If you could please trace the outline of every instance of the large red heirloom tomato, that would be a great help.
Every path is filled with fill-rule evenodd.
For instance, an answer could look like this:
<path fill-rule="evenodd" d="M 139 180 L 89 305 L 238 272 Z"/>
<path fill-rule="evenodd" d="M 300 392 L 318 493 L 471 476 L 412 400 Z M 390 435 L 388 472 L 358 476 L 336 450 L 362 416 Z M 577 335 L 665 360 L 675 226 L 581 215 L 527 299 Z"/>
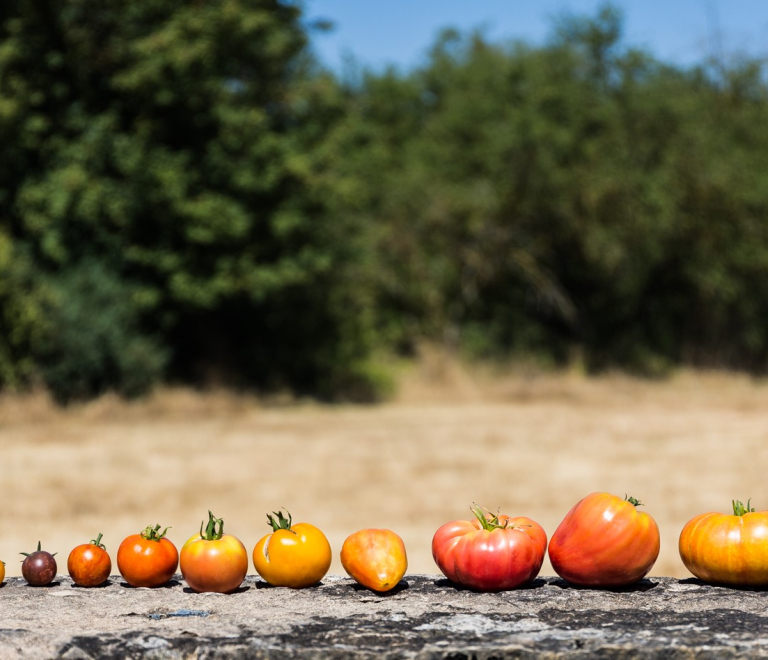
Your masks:
<path fill-rule="evenodd" d="M 748 501 L 746 509 L 741 501 L 733 501 L 733 515 L 710 512 L 694 517 L 682 530 L 679 541 L 679 551 L 682 560 L 688 570 L 703 581 L 736 586 L 768 587 L 768 511 L 755 512 Z"/>
<path fill-rule="evenodd" d="M 475 515 L 475 520 L 449 522 L 439 528 L 433 537 L 432 552 L 435 562 L 446 577 L 456 583 L 481 591 L 495 591 L 512 589 L 529 581 L 537 576 L 542 564 L 547 544 L 547 537 L 542 527 L 529 518 L 487 514 L 476 505 L 472 510 Z"/>
<path fill-rule="evenodd" d="M 638 581 L 649 572 L 658 556 L 660 547 L 659 527 L 651 516 L 636 509 L 642 503 L 631 497 L 622 498 L 606 493 L 592 493 L 576 504 L 565 517 L 550 540 L 549 555 L 553 568 L 562 578 L 576 585 L 602 587 L 622 586 Z"/>
<path fill-rule="evenodd" d="M 180 569 L 184 578 L 191 589 L 198 592 L 229 593 L 235 591 L 242 583 L 248 570 L 248 554 L 242 542 L 234 536 L 224 533 L 224 519 L 218 519 L 209 511 L 209 520 L 204 530 L 201 523 L 200 532 L 189 539 L 182 548 L 180 556 Z"/>

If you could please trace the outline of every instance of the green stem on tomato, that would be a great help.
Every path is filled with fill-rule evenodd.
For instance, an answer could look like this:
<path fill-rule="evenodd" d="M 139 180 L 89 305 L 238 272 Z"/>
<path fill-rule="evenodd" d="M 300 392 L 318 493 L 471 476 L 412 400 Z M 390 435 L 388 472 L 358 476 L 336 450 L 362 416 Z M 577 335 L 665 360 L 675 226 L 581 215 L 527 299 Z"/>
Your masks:
<path fill-rule="evenodd" d="M 496 529 L 505 529 L 509 528 L 509 520 L 502 524 L 499 521 L 498 514 L 492 514 L 475 503 L 470 509 L 480 523 L 483 529 L 487 531 L 492 531 Z"/>
<path fill-rule="evenodd" d="M 201 523 L 200 536 L 205 540 L 209 541 L 220 540 L 224 533 L 224 520 L 215 518 L 209 509 L 209 520 L 205 529 L 205 534 L 203 531 L 203 523 Z"/>
<path fill-rule="evenodd" d="M 141 537 L 147 540 L 154 541 L 158 542 L 164 538 L 167 532 L 170 527 L 166 527 L 162 534 L 159 531 L 162 525 L 158 524 L 154 527 L 150 526 L 146 527 L 141 533 Z"/>
<path fill-rule="evenodd" d="M 626 494 L 624 500 L 629 502 L 631 504 L 636 507 L 641 506 L 644 504 L 637 499 L 633 497 Z"/>
<path fill-rule="evenodd" d="M 106 547 L 101 542 L 101 541 L 103 534 L 99 533 L 96 539 L 91 540 L 90 543 L 102 549 L 106 550 Z"/>
<path fill-rule="evenodd" d="M 733 511 L 735 516 L 743 516 L 744 514 L 754 512 L 755 510 L 754 508 L 750 508 L 751 498 L 747 501 L 746 509 L 742 502 L 737 500 L 732 500 Z"/>
<path fill-rule="evenodd" d="M 268 523 L 272 528 L 275 533 L 281 529 L 295 533 L 291 528 L 292 522 L 292 517 L 289 511 L 286 508 L 287 517 L 283 515 L 282 511 L 273 511 L 274 516 L 267 513 L 267 519 Z"/>

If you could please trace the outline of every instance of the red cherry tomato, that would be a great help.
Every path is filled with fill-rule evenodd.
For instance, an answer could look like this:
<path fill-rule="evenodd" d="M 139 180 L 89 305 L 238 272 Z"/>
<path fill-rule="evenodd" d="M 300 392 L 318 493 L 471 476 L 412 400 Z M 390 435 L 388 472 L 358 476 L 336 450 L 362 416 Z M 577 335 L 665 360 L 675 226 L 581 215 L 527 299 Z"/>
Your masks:
<path fill-rule="evenodd" d="M 697 516 L 687 523 L 681 533 L 679 541 L 679 552 L 685 566 L 697 577 L 706 582 L 736 586 L 762 588 L 768 586 L 768 511 L 755 512 L 748 501 L 746 509 L 740 501 L 733 501 L 733 514 L 707 513 Z"/>
<path fill-rule="evenodd" d="M 549 555 L 553 568 L 562 578 L 576 585 L 603 587 L 628 585 L 639 580 L 649 572 L 659 554 L 660 542 L 658 526 L 649 514 L 636 510 L 642 503 L 631 497 L 622 498 L 606 493 L 592 493 L 576 504 L 566 516 L 557 529 L 549 544 Z"/>
<path fill-rule="evenodd" d="M 159 524 L 154 527 L 149 526 L 139 534 L 135 534 L 128 537 L 122 542 L 118 550 L 117 559 L 118 570 L 129 585 L 136 587 L 158 587 L 167 583 L 173 576 L 178 566 L 178 552 L 176 548 L 165 536 L 168 527 L 161 533 Z"/>
<path fill-rule="evenodd" d="M 442 572 L 453 582 L 481 591 L 495 591 L 512 589 L 534 579 L 540 570 L 546 549 L 547 537 L 542 527 L 529 518 L 486 514 L 478 507 L 471 509 L 475 515 L 474 521 L 455 521 L 447 523 L 438 529 L 433 538 L 432 551 L 435 561 Z"/>
<path fill-rule="evenodd" d="M 228 593 L 234 591 L 242 584 L 248 570 L 248 554 L 240 540 L 223 532 L 223 519 L 216 519 L 209 510 L 209 521 L 205 530 L 201 529 L 200 534 L 189 539 L 182 549 L 180 559 L 181 572 L 189 587 L 198 592 Z"/>
<path fill-rule="evenodd" d="M 88 543 L 77 546 L 70 552 L 67 565 L 69 573 L 75 584 L 82 587 L 95 587 L 104 583 L 110 575 L 112 566 L 111 561 L 105 547 L 101 542 L 102 534 L 100 533 L 97 538 Z"/>

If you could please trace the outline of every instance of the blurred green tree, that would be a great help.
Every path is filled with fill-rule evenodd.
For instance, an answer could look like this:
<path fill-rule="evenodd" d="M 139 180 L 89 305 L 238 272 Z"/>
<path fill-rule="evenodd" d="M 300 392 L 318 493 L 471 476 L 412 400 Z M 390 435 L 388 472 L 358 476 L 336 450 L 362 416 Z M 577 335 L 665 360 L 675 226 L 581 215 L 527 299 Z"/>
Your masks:
<path fill-rule="evenodd" d="M 323 132 L 311 110 L 327 93 L 328 84 L 313 75 L 299 6 L 279 0 L 120 0 L 106 5 L 95 0 L 28 1 L 10 0 L 0 7 L 0 135 L 4 156 L 0 169 L 0 230 L 30 263 L 30 287 L 56 303 L 24 315 L 27 330 L 13 320 L 15 334 L 42 333 L 41 341 L 6 339 L 0 376 L 9 385 L 28 377 L 33 363 L 61 400 L 113 388 L 128 394 L 140 392 L 161 377 L 168 362 L 171 377 L 267 387 L 286 387 L 333 396 L 371 397 L 377 385 L 367 377 L 368 331 L 348 315 L 362 299 L 349 290 L 351 257 L 344 240 L 349 230 L 325 215 L 324 203 L 315 193 L 311 143 Z M 10 293 L 18 290 L 16 268 L 0 272 Z"/>

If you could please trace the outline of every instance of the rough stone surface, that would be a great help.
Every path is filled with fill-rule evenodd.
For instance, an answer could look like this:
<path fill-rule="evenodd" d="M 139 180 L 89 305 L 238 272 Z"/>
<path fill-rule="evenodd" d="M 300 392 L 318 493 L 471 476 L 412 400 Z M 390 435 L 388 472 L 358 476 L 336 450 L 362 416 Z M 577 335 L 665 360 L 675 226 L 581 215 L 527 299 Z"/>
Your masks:
<path fill-rule="evenodd" d="M 64 576 L 50 587 L 32 588 L 19 578 L 9 579 L 0 590 L 0 658 L 231 658 L 417 658 L 421 659 L 564 658 L 686 658 L 768 657 L 768 593 L 708 586 L 692 579 L 652 578 L 630 588 L 610 591 L 575 588 L 556 578 L 540 578 L 524 589 L 486 595 L 458 588 L 436 576 L 413 576 L 388 595 L 377 595 L 344 578 L 328 576 L 320 586 L 303 590 L 276 589 L 250 576 L 235 595 L 194 594 L 178 576 L 168 587 L 153 590 L 131 588 L 116 576 L 106 586 L 94 589 L 77 588 Z"/>

